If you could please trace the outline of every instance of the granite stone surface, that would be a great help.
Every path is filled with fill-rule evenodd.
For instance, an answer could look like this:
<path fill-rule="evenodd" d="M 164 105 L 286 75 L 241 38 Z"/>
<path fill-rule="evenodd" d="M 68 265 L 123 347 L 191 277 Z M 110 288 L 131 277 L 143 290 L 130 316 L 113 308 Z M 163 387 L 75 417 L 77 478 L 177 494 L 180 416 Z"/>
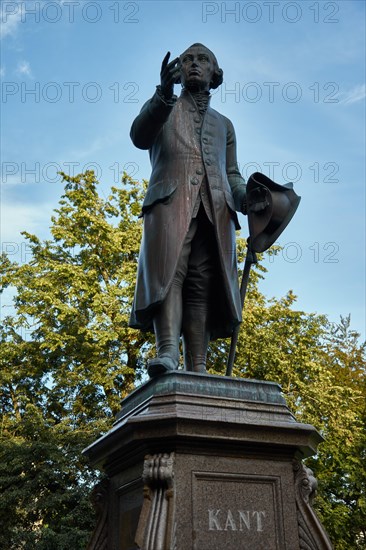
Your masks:
<path fill-rule="evenodd" d="M 311 487 L 310 477 L 301 464 L 302 458 L 314 454 L 322 438 L 311 425 L 298 423 L 288 408 L 278 385 L 274 383 L 189 373 L 176 371 L 151 380 L 137 389 L 122 402 L 122 408 L 111 430 L 84 451 L 92 463 L 107 472 L 109 486 L 105 498 L 104 511 L 88 549 L 129 550 L 141 549 L 146 550 L 235 550 L 242 548 L 253 550 L 330 550 L 331 546 L 309 503 L 308 493 L 303 499 L 303 489 Z"/>

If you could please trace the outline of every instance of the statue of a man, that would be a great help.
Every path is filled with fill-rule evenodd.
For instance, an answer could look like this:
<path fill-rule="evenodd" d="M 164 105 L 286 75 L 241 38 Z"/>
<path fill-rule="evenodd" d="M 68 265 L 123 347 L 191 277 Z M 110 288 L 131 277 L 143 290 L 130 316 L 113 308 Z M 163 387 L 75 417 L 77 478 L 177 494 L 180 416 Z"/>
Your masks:
<path fill-rule="evenodd" d="M 246 214 L 246 186 L 237 166 L 235 133 L 231 121 L 210 107 L 210 90 L 218 87 L 223 82 L 223 74 L 213 53 L 201 44 L 193 44 L 180 57 L 169 62 L 170 52 L 162 61 L 161 82 L 152 98 L 146 103 L 132 125 L 130 137 L 137 148 L 149 150 L 152 172 L 142 209 L 144 228 L 139 260 L 136 288 L 130 326 L 144 330 L 155 330 L 157 357 L 149 361 L 148 372 L 152 377 L 177 368 L 179 363 L 179 342 L 182 334 L 185 370 L 205 373 L 207 349 L 210 339 L 230 336 L 241 320 L 241 306 L 237 270 L 235 230 L 239 228 L 236 211 Z M 182 83 L 182 92 L 179 98 L 173 94 L 174 83 Z M 262 208 L 259 197 L 257 210 Z"/>

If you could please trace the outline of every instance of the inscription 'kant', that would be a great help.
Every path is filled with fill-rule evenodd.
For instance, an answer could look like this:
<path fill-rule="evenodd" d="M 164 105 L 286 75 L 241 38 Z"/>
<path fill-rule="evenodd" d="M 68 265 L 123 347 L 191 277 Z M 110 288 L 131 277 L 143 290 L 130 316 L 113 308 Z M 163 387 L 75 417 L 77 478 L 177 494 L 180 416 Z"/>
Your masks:
<path fill-rule="evenodd" d="M 208 509 L 208 517 L 209 531 L 252 531 L 263 532 L 263 520 L 266 514 L 264 511 L 246 511 L 238 510 L 233 512 L 229 509 L 227 512 L 220 509 Z"/>

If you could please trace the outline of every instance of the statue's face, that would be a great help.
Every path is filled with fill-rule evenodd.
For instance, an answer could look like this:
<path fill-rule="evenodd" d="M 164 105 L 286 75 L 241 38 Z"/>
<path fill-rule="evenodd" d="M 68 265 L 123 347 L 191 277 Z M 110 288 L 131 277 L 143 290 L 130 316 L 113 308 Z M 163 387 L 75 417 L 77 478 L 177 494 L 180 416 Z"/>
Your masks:
<path fill-rule="evenodd" d="M 183 53 L 180 58 L 181 66 L 181 81 L 184 87 L 193 91 L 200 91 L 209 90 L 211 81 L 214 74 L 214 67 L 212 58 L 209 51 L 205 48 L 196 46 L 190 48 Z"/>

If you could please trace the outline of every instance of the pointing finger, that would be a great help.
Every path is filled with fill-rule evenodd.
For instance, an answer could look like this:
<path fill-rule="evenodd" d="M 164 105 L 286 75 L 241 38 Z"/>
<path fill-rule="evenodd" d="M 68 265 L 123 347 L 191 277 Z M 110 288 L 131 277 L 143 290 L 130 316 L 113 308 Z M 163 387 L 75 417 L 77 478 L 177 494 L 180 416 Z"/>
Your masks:
<path fill-rule="evenodd" d="M 170 56 L 170 52 L 168 51 L 163 60 L 161 70 L 164 70 L 168 63 Z"/>

